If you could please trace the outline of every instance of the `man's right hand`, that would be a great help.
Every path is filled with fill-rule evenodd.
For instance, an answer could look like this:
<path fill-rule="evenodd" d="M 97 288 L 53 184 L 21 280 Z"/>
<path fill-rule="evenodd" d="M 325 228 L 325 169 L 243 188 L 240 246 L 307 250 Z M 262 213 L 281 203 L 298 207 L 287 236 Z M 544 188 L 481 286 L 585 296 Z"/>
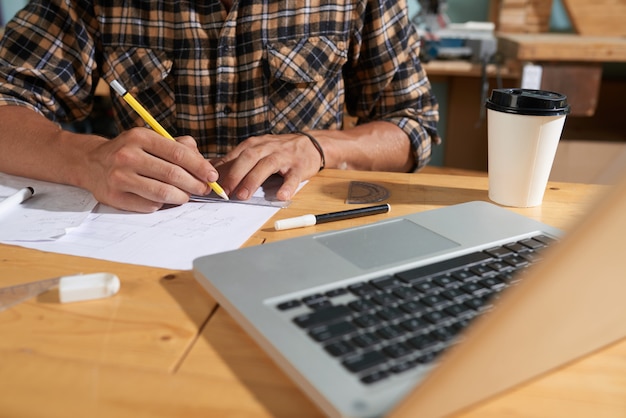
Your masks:
<path fill-rule="evenodd" d="M 85 182 L 84 187 L 91 191 L 98 201 L 120 209 L 139 212 L 152 212 L 167 204 L 182 204 L 188 201 L 191 194 L 205 195 L 211 191 L 208 182 L 217 181 L 218 173 L 208 161 L 198 152 L 195 140 L 188 136 L 172 141 L 147 128 L 134 128 L 124 132 L 114 139 L 104 142 L 91 150 L 87 157 L 90 171 Z"/>

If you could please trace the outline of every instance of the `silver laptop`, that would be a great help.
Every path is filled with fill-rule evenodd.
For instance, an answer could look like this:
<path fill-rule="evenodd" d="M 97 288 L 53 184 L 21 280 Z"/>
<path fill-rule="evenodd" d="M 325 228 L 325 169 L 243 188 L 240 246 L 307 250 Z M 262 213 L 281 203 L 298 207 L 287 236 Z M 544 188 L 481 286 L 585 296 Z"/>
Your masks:
<path fill-rule="evenodd" d="M 626 310 L 615 294 L 624 294 L 624 261 L 611 260 L 622 265 L 619 280 L 603 284 L 620 271 L 594 277 L 594 289 L 603 297 L 589 302 L 585 296 L 592 294 L 590 277 L 580 277 L 581 267 L 564 267 L 571 261 L 590 264 L 580 254 L 573 259 L 574 247 L 586 252 L 589 245 L 569 234 L 561 241 L 561 231 L 486 202 L 470 202 L 346 229 L 315 234 L 198 258 L 194 263 L 194 277 L 328 416 L 372 417 L 385 415 L 404 416 L 445 416 L 626 335 Z M 620 196 L 621 212 L 611 209 L 615 218 L 626 212 L 626 182 Z M 598 233 L 593 227 L 584 238 L 593 240 Z M 600 318 L 606 326 L 600 332 L 594 324 Z M 617 240 L 620 233 L 608 226 L 609 233 Z M 623 220 L 616 230 L 626 233 Z"/>

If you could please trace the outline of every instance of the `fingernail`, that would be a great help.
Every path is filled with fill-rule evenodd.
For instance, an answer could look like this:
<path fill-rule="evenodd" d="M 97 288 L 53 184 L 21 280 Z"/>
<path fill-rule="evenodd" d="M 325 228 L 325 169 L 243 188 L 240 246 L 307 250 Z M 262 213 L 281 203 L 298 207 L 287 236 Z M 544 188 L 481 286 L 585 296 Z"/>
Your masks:
<path fill-rule="evenodd" d="M 249 198 L 250 194 L 249 190 L 246 188 L 241 188 L 241 189 L 237 191 L 237 198 L 241 200 L 246 200 Z"/>
<path fill-rule="evenodd" d="M 285 201 L 289 200 L 291 196 L 289 192 L 285 191 L 278 191 L 277 194 L 277 198 L 280 200 Z"/>
<path fill-rule="evenodd" d="M 218 177 L 219 179 L 219 174 L 217 171 L 213 170 L 210 170 L 207 177 L 207 181 L 212 182 L 217 181 Z"/>

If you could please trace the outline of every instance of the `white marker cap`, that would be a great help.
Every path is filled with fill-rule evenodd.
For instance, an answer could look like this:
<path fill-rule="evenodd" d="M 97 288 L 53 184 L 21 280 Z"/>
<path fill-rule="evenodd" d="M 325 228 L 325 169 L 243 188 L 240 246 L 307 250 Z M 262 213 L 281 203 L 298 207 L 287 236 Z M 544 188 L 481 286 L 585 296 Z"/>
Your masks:
<path fill-rule="evenodd" d="M 120 288 L 120 282 L 118 277 L 111 273 L 94 273 L 92 274 L 67 276 L 60 279 L 59 286 L 59 298 L 62 303 L 98 299 L 112 296 L 118 292 Z"/>
<path fill-rule="evenodd" d="M 315 225 L 316 223 L 316 219 L 315 215 L 310 214 L 297 217 L 280 220 L 275 221 L 274 226 L 275 230 L 280 230 L 297 228 Z"/>

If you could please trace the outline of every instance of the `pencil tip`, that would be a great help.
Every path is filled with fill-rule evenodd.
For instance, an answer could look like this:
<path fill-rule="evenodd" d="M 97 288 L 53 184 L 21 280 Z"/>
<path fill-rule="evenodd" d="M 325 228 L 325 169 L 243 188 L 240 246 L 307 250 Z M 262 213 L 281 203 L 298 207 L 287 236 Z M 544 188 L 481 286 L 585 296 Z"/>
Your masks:
<path fill-rule="evenodd" d="M 215 190 L 214 188 L 215 193 L 223 199 L 227 201 L 229 200 L 229 198 L 227 194 L 222 190 Z"/>
<path fill-rule="evenodd" d="M 229 200 L 229 197 L 219 184 L 215 182 L 211 183 L 211 181 L 209 184 L 212 190 L 219 196 L 223 199 L 227 201 Z"/>

